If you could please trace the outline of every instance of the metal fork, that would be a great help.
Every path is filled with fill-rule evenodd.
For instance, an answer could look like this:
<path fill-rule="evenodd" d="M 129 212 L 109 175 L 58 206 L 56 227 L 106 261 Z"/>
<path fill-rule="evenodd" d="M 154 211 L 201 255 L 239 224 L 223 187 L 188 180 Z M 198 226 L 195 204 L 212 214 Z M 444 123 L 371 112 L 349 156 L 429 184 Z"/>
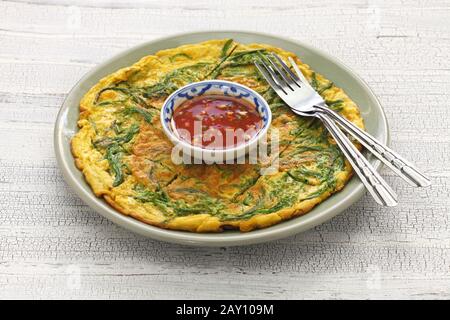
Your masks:
<path fill-rule="evenodd" d="M 323 112 L 332 118 L 372 153 L 399 176 L 411 185 L 419 187 L 425 187 L 431 185 L 430 180 L 422 173 L 410 162 L 391 149 L 381 143 L 368 133 L 362 130 L 346 119 L 328 107 L 322 98 L 311 86 L 291 57 L 288 58 L 290 63 L 296 74 L 294 74 L 278 56 L 273 53 L 273 56 L 280 64 L 285 72 L 289 74 L 295 82 L 304 92 L 305 96 L 309 96 L 312 102 L 317 102 L 314 106 L 318 112 Z"/>
<path fill-rule="evenodd" d="M 315 105 L 319 112 L 325 113 L 338 123 L 344 129 L 363 145 L 367 149 L 399 176 L 411 185 L 418 187 L 425 187 L 431 184 L 430 180 L 411 163 L 394 151 L 378 141 L 372 136 L 355 125 L 328 107 L 325 102 L 321 97 L 311 86 L 291 57 L 288 58 L 290 63 L 296 74 L 293 74 L 291 71 L 278 56 L 274 55 L 282 67 L 294 77 L 299 76 L 296 80 L 309 95 L 314 96 L 322 102 Z"/>
<path fill-rule="evenodd" d="M 328 113 L 316 107 L 320 105 L 324 107 L 327 106 L 319 94 L 312 95 L 309 91 L 304 90 L 305 86 L 302 82 L 284 63 L 278 56 L 273 55 L 274 59 L 278 60 L 280 66 L 270 58 L 265 61 L 255 62 L 255 65 L 270 85 L 284 102 L 288 104 L 294 113 L 304 116 L 315 117 L 319 118 L 333 137 L 360 179 L 377 203 L 386 206 L 393 206 L 397 205 L 397 195 L 386 182 L 370 164 L 347 137 L 336 124 Z"/>

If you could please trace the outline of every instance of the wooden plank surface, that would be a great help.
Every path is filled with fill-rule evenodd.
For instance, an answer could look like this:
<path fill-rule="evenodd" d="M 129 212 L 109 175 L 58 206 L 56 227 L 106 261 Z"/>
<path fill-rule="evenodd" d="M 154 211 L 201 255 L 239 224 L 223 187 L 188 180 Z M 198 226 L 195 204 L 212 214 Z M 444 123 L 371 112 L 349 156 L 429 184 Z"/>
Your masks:
<path fill-rule="evenodd" d="M 427 298 L 450 299 L 450 3 L 446 1 L 341 1 L 319 0 L 274 2 L 269 0 L 247 1 L 86 1 L 37 1 L 0 1 L 0 298 L 301 298 Z M 368 196 L 331 221 L 305 233 L 272 243 L 236 248 L 191 248 L 154 241 L 130 233 L 112 224 L 87 207 L 66 185 L 55 163 L 52 140 L 54 120 L 65 95 L 84 73 L 105 59 L 133 45 L 162 36 L 183 31 L 233 29 L 264 31 L 305 41 L 338 57 L 351 67 L 369 83 L 385 108 L 391 129 L 393 147 L 412 160 L 433 179 L 433 187 L 413 190 L 386 170 L 382 173 L 399 194 L 401 201 L 397 208 L 382 209 Z"/>

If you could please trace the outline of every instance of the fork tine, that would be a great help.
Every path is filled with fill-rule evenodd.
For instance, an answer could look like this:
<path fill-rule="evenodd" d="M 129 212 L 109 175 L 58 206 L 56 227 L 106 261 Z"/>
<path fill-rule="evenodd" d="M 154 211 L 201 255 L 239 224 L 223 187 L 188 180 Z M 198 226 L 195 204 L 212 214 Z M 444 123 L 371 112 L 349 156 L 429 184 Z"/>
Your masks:
<path fill-rule="evenodd" d="M 261 62 L 255 62 L 255 64 L 258 69 L 276 92 L 281 96 L 285 96 L 287 94 L 286 89 L 288 89 L 284 87 L 280 84 L 281 78 L 280 80 L 276 74 L 275 74 L 273 70 L 271 70 L 261 59 Z"/>
<path fill-rule="evenodd" d="M 272 67 L 273 62 L 268 59 L 266 60 L 270 62 L 270 64 L 263 60 L 262 59 L 260 63 L 265 67 L 267 71 L 278 86 L 279 87 L 287 94 L 288 92 L 292 90 L 292 89 L 287 83 L 287 82 L 278 75 L 277 71 L 275 71 L 273 65 Z"/>
<path fill-rule="evenodd" d="M 300 80 L 302 82 L 307 85 L 309 85 L 309 82 L 305 77 L 297 65 L 291 57 L 288 57 L 288 59 L 293 69 L 295 70 L 296 74 Z"/>
<path fill-rule="evenodd" d="M 277 54 L 273 53 L 271 55 L 277 60 L 287 74 L 291 75 L 290 76 L 293 80 L 296 85 L 300 87 L 302 81 L 299 78 L 296 74 L 292 72 L 292 71 L 286 64 Z M 291 59 L 289 56 L 288 59 L 290 59 L 291 64 L 292 63 Z"/>
<path fill-rule="evenodd" d="M 272 67 L 272 68 L 277 69 L 276 70 L 288 84 L 291 89 L 294 90 L 298 87 L 300 87 L 299 83 L 295 81 L 298 80 L 295 75 L 291 73 L 289 69 L 284 63 L 276 54 L 272 53 L 271 53 L 269 58 L 267 59 L 270 63 Z M 282 68 L 281 69 L 275 61 L 274 62 L 275 59 L 279 62 Z"/>
<path fill-rule="evenodd" d="M 289 76 L 289 75 L 284 72 L 277 64 L 273 59 L 274 58 L 269 56 L 267 59 L 268 63 L 273 71 L 275 73 L 279 74 L 283 79 L 286 83 L 289 88 L 289 89 L 294 90 L 296 89 L 296 84 Z"/>

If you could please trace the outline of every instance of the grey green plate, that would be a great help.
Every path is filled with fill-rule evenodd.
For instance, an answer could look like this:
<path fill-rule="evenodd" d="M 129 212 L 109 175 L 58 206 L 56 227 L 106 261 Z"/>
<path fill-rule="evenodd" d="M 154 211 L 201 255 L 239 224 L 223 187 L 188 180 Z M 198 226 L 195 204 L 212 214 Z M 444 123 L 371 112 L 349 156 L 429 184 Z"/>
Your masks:
<path fill-rule="evenodd" d="M 123 67 L 131 65 L 144 56 L 152 54 L 162 49 L 173 48 L 184 44 L 195 43 L 211 39 L 232 38 L 239 42 L 246 43 L 257 42 L 273 45 L 295 53 L 315 70 L 334 82 L 338 86 L 343 88 L 346 92 L 360 107 L 368 132 L 380 140 L 383 144 L 388 144 L 389 137 L 387 121 L 383 110 L 375 96 L 369 88 L 358 76 L 336 59 L 320 51 L 300 42 L 272 35 L 251 32 L 231 31 L 212 31 L 180 34 L 148 42 L 127 50 L 96 67 L 86 74 L 74 87 L 68 95 L 61 108 L 56 121 L 54 133 L 54 146 L 58 163 L 67 182 L 78 196 L 92 208 L 111 221 L 134 232 L 154 239 L 187 245 L 206 246 L 226 246 L 245 245 L 269 241 L 287 237 L 314 227 L 328 220 L 344 210 L 362 197 L 365 191 L 360 181 L 354 177 L 342 191 L 332 196 L 305 215 L 284 222 L 268 228 L 245 233 L 241 233 L 237 231 L 228 231 L 216 234 L 200 234 L 160 229 L 143 223 L 130 217 L 123 215 L 111 207 L 103 200 L 96 197 L 93 193 L 80 172 L 75 166 L 69 143 L 71 138 L 77 130 L 77 121 L 79 114 L 79 103 L 84 94 L 103 77 Z M 371 158 L 371 162 L 378 170 L 381 165 L 379 161 Z"/>

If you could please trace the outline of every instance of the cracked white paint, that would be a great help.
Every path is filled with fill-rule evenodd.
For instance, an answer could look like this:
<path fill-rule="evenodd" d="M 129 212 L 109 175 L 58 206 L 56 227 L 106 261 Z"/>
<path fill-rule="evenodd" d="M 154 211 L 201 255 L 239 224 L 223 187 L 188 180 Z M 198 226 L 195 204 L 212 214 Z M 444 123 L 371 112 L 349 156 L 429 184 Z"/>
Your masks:
<path fill-rule="evenodd" d="M 285 0 L 281 4 L 268 0 L 210 2 L 205 0 L 179 1 L 44 1 L 0 1 L 0 194 L 0 298 L 334 298 L 450 298 L 450 44 L 450 5 L 448 1 L 346 1 L 314 0 L 303 1 Z M 381 100 L 390 123 L 393 147 L 412 160 L 433 179 L 433 187 L 426 189 L 411 189 L 386 169 L 382 173 L 399 194 L 400 204 L 397 208 L 382 209 L 367 196 L 333 220 L 305 233 L 276 242 L 246 247 L 209 249 L 182 247 L 150 240 L 134 235 L 108 222 L 83 204 L 66 185 L 55 163 L 52 140 L 54 120 L 64 97 L 77 80 L 94 65 L 128 47 L 161 36 L 184 30 L 236 29 L 266 31 L 308 42 L 340 58 L 366 80 Z"/>

